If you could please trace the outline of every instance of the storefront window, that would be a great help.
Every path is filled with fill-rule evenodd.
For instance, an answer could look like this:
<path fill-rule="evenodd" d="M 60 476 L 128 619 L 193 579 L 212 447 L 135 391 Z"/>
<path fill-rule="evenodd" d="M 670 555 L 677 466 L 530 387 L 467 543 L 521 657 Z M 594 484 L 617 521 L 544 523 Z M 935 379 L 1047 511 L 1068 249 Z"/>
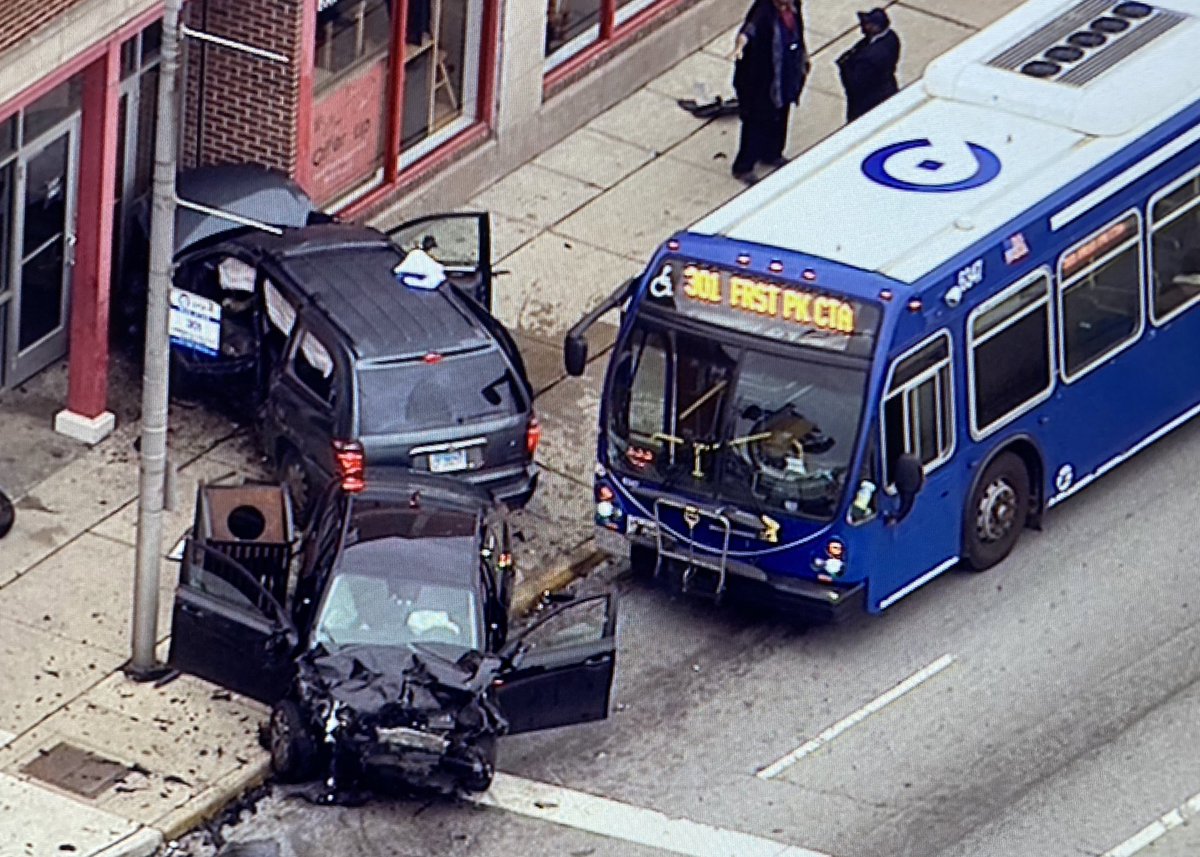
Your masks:
<path fill-rule="evenodd" d="M 402 130 L 402 147 L 406 149 L 444 128 L 463 115 L 464 107 L 473 100 L 473 92 L 468 92 L 466 83 L 477 78 L 478 36 L 477 27 L 482 15 L 479 0 L 409 0 L 406 34 L 404 110 Z M 468 65 L 475 71 L 473 75 L 463 75 Z"/>
<path fill-rule="evenodd" d="M 388 152 L 390 81 L 394 4 L 388 0 L 319 0 L 315 50 L 315 82 L 311 194 L 324 204 L 381 179 L 386 156 L 399 157 L 401 163 L 410 162 L 475 118 L 484 0 L 408 0 L 402 24 L 404 75 L 399 97 L 400 151 Z"/>
<path fill-rule="evenodd" d="M 390 37 L 390 18 L 387 0 L 319 0 L 316 40 L 315 67 L 316 88 L 321 89 L 334 82 L 351 75 L 358 66 L 386 56 Z"/>
<path fill-rule="evenodd" d="M 80 75 L 75 75 L 38 99 L 24 110 L 23 140 L 27 144 L 35 140 L 43 133 L 79 111 L 82 103 L 82 79 Z"/>
<path fill-rule="evenodd" d="M 595 41 L 599 34 L 599 24 L 601 12 L 601 0 L 549 0 L 547 16 L 546 45 L 546 55 L 550 56 L 590 31 L 589 43 Z"/>
<path fill-rule="evenodd" d="M 388 0 L 320 0 L 317 19 L 315 57 L 315 94 L 313 120 L 313 196 L 320 200 L 328 200 L 360 183 L 377 171 L 383 162 L 391 21 Z"/>
<path fill-rule="evenodd" d="M 554 68 L 590 46 L 610 37 L 614 30 L 644 10 L 665 3 L 670 0 L 547 0 L 547 20 L 545 49 L 547 71 Z"/>
<path fill-rule="evenodd" d="M 162 22 L 155 22 L 123 43 L 121 47 L 121 78 L 119 102 L 116 165 L 117 171 L 114 195 L 113 263 L 112 276 L 118 281 L 125 276 L 127 240 L 138 241 L 139 237 L 132 220 L 136 215 L 135 201 L 149 192 L 151 185 L 154 153 Z"/>
<path fill-rule="evenodd" d="M 10 155 L 15 153 L 17 144 L 17 117 L 15 114 L 5 119 L 0 121 L 0 161 L 4 160 Z"/>

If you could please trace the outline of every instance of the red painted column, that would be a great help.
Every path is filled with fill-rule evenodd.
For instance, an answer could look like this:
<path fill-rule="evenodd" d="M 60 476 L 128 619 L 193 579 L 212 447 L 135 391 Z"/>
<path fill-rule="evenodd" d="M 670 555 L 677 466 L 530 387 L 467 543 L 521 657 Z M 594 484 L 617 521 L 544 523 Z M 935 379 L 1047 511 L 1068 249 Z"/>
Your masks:
<path fill-rule="evenodd" d="M 105 412 L 107 403 L 109 312 L 119 99 L 120 67 L 119 41 L 114 39 L 103 56 L 87 67 L 83 72 L 82 113 L 75 260 L 72 282 L 69 355 L 68 410 L 83 417 L 94 418 Z"/>
<path fill-rule="evenodd" d="M 311 191 L 313 176 L 313 126 L 314 73 L 317 5 L 316 0 L 302 0 L 300 7 L 301 20 L 299 54 L 299 85 L 297 115 L 297 160 L 294 179 L 307 191 Z"/>
<path fill-rule="evenodd" d="M 392 27 L 390 53 L 387 109 L 384 145 L 384 184 L 390 188 L 397 183 L 399 172 L 399 160 L 402 142 L 405 70 L 408 48 L 406 37 L 406 28 L 408 0 L 399 0 L 393 7 Z"/>
<path fill-rule="evenodd" d="M 616 0 L 601 0 L 600 19 L 599 36 L 599 40 L 603 42 L 611 39 L 615 28 L 615 21 L 617 6 Z"/>

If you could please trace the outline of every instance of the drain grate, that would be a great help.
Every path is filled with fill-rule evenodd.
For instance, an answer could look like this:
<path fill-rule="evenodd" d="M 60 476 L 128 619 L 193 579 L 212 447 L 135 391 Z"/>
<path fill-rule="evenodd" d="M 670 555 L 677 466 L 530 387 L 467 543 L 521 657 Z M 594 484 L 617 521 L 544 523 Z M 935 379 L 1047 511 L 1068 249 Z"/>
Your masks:
<path fill-rule="evenodd" d="M 87 798 L 95 798 L 123 778 L 130 770 L 127 766 L 65 742 L 60 742 L 48 750 L 44 750 L 39 756 L 22 767 L 21 772 L 37 779 Z"/>

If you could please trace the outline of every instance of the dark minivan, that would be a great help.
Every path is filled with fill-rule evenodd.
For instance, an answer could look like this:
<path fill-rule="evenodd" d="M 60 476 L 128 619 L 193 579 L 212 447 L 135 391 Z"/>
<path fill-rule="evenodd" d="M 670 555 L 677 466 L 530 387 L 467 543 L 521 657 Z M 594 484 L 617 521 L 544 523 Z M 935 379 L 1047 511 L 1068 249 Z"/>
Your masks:
<path fill-rule="evenodd" d="M 451 476 L 485 487 L 510 506 L 523 506 L 537 485 L 537 469 L 533 459 L 541 431 L 532 407 L 533 394 L 521 356 L 509 333 L 491 313 L 491 245 L 489 216 L 483 212 L 426 216 L 385 232 L 336 220 L 315 210 L 302 189 L 281 173 L 245 164 L 202 168 L 179 175 L 175 266 L 169 322 L 172 386 L 256 421 L 265 452 L 292 491 L 298 520 L 305 521 L 317 486 L 380 464 Z M 144 258 L 132 267 L 143 274 L 126 278 L 120 302 L 131 334 L 145 308 Z"/>
<path fill-rule="evenodd" d="M 422 253 L 439 253 L 448 281 L 432 289 L 403 286 L 394 271 L 409 255 L 397 242 L 404 231 L 388 234 L 348 224 L 315 225 L 273 236 L 255 232 L 207 250 L 205 257 L 233 257 L 255 267 L 255 288 L 262 301 L 261 350 L 266 385 L 258 420 L 263 447 L 292 491 L 302 519 L 317 485 L 375 465 L 404 466 L 416 471 L 455 476 L 483 486 L 510 505 L 523 506 L 536 487 L 537 472 L 533 457 L 541 434 L 523 361 L 507 330 L 490 314 L 490 243 L 486 214 L 455 214 L 430 218 L 417 225 Z M 457 244 L 445 238 L 447 232 L 461 238 Z M 461 239 L 464 233 L 472 237 L 469 247 Z"/>

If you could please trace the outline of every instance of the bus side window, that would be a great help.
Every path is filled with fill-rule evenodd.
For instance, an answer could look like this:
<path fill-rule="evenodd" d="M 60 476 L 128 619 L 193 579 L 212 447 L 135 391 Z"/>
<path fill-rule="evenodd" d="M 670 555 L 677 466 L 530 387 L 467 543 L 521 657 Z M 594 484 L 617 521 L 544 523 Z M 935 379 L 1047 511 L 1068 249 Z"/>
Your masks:
<path fill-rule="evenodd" d="M 1152 307 L 1155 321 L 1159 322 L 1193 304 L 1200 295 L 1200 173 L 1153 202 L 1151 210 L 1153 235 L 1152 243 L 1153 267 Z"/>
<path fill-rule="evenodd" d="M 890 388 L 884 399 L 883 416 L 883 440 L 885 460 L 884 484 L 891 490 L 894 486 L 893 475 L 897 459 L 904 452 L 916 454 L 922 462 L 927 474 L 950 458 L 954 437 L 949 336 L 943 331 L 895 364 Z"/>
<path fill-rule="evenodd" d="M 1063 371 L 1067 381 L 1072 381 L 1135 339 L 1141 327 L 1141 260 L 1140 219 L 1137 213 L 1130 213 L 1098 230 L 1077 244 L 1061 258 L 1059 275 L 1062 312 L 1060 320 L 1064 362 Z"/>
<path fill-rule="evenodd" d="M 983 305 L 973 313 L 968 322 L 972 380 L 972 430 L 977 433 L 987 432 L 1023 412 L 1048 394 L 1053 384 L 1053 369 L 1050 328 L 1050 277 L 1043 271 L 1007 290 Z"/>

